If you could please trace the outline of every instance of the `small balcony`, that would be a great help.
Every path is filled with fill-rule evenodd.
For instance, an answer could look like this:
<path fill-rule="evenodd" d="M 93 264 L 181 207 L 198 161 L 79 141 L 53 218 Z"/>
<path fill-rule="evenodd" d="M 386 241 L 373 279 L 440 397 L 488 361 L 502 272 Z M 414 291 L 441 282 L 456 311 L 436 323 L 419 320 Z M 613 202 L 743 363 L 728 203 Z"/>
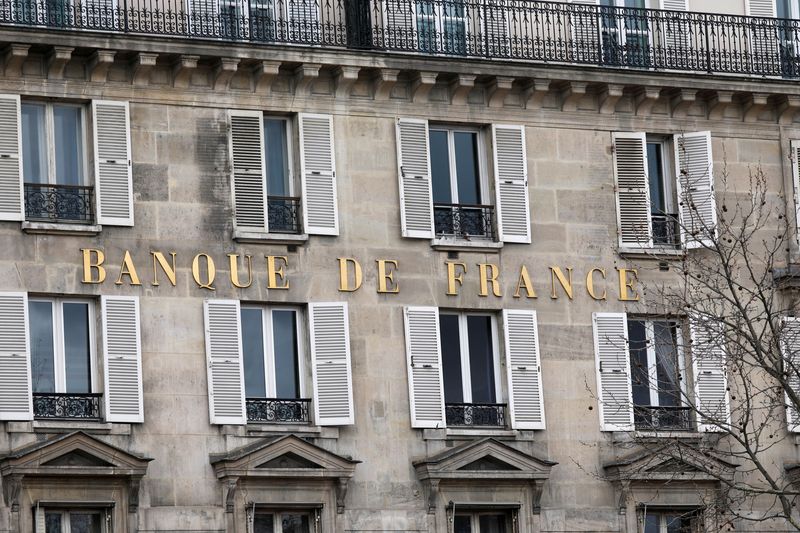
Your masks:
<path fill-rule="evenodd" d="M 247 420 L 251 423 L 309 423 L 310 399 L 285 399 L 263 398 L 246 398 L 246 406 Z"/>
<path fill-rule="evenodd" d="M 33 410 L 35 419 L 52 420 L 101 420 L 100 404 L 103 396 L 99 393 L 76 394 L 72 393 L 33 393 Z"/>
<path fill-rule="evenodd" d="M 651 214 L 653 237 L 653 242 L 655 246 L 673 247 L 678 248 L 681 243 L 680 228 L 679 223 L 678 214 Z"/>
<path fill-rule="evenodd" d="M 651 431 L 690 431 L 694 429 L 691 414 L 691 409 L 688 407 L 654 406 L 637 406 L 634 406 L 634 421 L 636 430 Z"/>
<path fill-rule="evenodd" d="M 301 199 L 298 197 L 268 196 L 268 225 L 270 233 L 297 234 L 301 234 L 300 209 Z"/>
<path fill-rule="evenodd" d="M 502 428 L 506 426 L 506 404 L 485 404 L 463 403 L 445 403 L 445 413 L 446 423 L 448 427 L 483 427 Z"/>
<path fill-rule="evenodd" d="M 437 237 L 452 237 L 469 240 L 482 240 L 497 241 L 494 219 L 494 206 L 488 205 L 460 204 L 449 204 L 437 203 L 433 205 L 434 213 L 434 228 Z"/>
<path fill-rule="evenodd" d="M 90 186 L 56 185 L 46 184 L 25 183 L 24 188 L 26 220 L 40 222 L 61 222 L 77 224 L 93 224 L 95 219 L 94 208 L 94 187 Z"/>

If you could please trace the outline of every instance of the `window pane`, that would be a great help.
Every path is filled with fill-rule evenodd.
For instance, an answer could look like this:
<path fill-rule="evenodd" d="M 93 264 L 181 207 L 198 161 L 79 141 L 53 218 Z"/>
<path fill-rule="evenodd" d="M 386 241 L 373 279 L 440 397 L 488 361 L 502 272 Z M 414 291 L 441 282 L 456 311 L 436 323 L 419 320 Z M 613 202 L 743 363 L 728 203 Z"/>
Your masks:
<path fill-rule="evenodd" d="M 654 334 L 659 394 L 659 406 L 681 406 L 680 396 L 679 367 L 676 332 L 676 328 L 674 324 L 667 322 L 654 322 Z"/>
<path fill-rule="evenodd" d="M 463 132 L 454 132 L 454 138 L 458 191 L 458 204 L 481 204 L 478 158 L 477 141 L 477 133 Z"/>
<path fill-rule="evenodd" d="M 453 203 L 452 198 L 449 155 L 448 140 L 448 135 L 446 131 L 436 130 L 429 130 L 430 157 L 432 177 L 433 197 L 434 203 Z"/>
<path fill-rule="evenodd" d="M 652 213 L 661 214 L 666 213 L 666 205 L 664 193 L 664 180 L 663 171 L 662 148 L 661 143 L 647 143 L 648 168 L 651 210 Z"/>
<path fill-rule="evenodd" d="M 61 524 L 62 517 L 61 513 L 45 513 L 45 533 L 61 533 L 62 529 Z"/>
<path fill-rule="evenodd" d="M 29 301 L 29 308 L 31 363 L 32 387 L 33 392 L 55 392 L 54 348 L 53 329 L 53 311 L 51 302 Z"/>
<path fill-rule="evenodd" d="M 255 514 L 254 519 L 254 533 L 274 533 L 274 522 L 272 514 Z"/>
<path fill-rule="evenodd" d="M 283 399 L 293 399 L 300 398 L 298 350 L 296 331 L 297 331 L 296 312 L 288 310 L 277 310 L 272 312 L 276 384 L 277 397 Z"/>
<path fill-rule="evenodd" d="M 91 371 L 89 325 L 89 308 L 88 303 L 64 303 L 63 308 L 66 386 L 66 393 L 91 393 Z"/>
<path fill-rule="evenodd" d="M 287 124 L 286 120 L 265 119 L 264 124 L 265 146 L 268 196 L 291 196 L 291 191 L 289 180 L 289 169 L 287 135 Z"/>
<path fill-rule="evenodd" d="M 479 517 L 480 533 L 506 533 L 506 517 L 502 514 L 494 514 L 492 515 L 482 515 Z"/>
<path fill-rule="evenodd" d="M 309 525 L 309 518 L 308 514 L 287 514 L 285 512 L 282 516 L 282 533 L 309 533 L 310 530 Z"/>
<path fill-rule="evenodd" d="M 24 181 L 30 183 L 48 183 L 47 150 L 45 124 L 45 105 L 22 104 L 21 109 L 21 119 L 23 169 Z"/>
<path fill-rule="evenodd" d="M 445 402 L 450 403 L 463 403 L 462 373 L 461 360 L 458 315 L 452 315 L 440 314 L 440 338 L 442 357 L 442 367 Z"/>
<path fill-rule="evenodd" d="M 70 533 L 100 533 L 101 529 L 101 513 L 80 513 L 70 512 Z"/>
<path fill-rule="evenodd" d="M 471 515 L 456 515 L 454 521 L 454 533 L 472 533 L 471 526 Z"/>
<path fill-rule="evenodd" d="M 244 367 L 245 396 L 255 398 L 263 398 L 267 397 L 265 381 L 263 329 L 262 313 L 261 309 L 241 308 L 241 327 Z"/>
<path fill-rule="evenodd" d="M 56 183 L 62 185 L 84 185 L 82 119 L 81 108 L 72 106 L 53 106 L 56 177 Z"/>
<path fill-rule="evenodd" d="M 493 346 L 491 324 L 491 316 L 468 316 L 467 321 L 472 398 L 472 403 L 496 403 L 496 398 L 494 365 Z"/>
<path fill-rule="evenodd" d="M 647 346 L 646 331 L 644 321 L 632 320 L 628 320 L 628 330 L 630 354 L 632 392 L 633 404 L 639 406 L 651 406 L 650 393 L 650 388 L 648 368 Z"/>
<path fill-rule="evenodd" d="M 624 3 L 624 7 L 633 8 L 639 8 L 641 9 L 645 8 L 645 0 L 625 0 Z"/>
<path fill-rule="evenodd" d="M 646 514 L 644 522 L 644 533 L 660 533 L 660 515 L 652 514 Z"/>

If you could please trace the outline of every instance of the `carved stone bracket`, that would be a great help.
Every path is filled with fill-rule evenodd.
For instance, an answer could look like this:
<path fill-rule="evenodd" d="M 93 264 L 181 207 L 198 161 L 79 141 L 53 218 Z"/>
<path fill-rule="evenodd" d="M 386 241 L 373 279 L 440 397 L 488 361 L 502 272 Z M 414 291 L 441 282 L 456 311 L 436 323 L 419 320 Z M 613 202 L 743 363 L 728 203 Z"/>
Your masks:
<path fill-rule="evenodd" d="M 400 70 L 398 69 L 378 69 L 373 79 L 373 98 L 376 100 L 387 100 L 390 98 L 392 90 L 397 82 Z"/>
<path fill-rule="evenodd" d="M 601 114 L 612 114 L 616 111 L 616 106 L 623 94 L 624 87 L 623 85 L 607 84 L 599 97 L 599 110 Z"/>
<path fill-rule="evenodd" d="M 630 490 L 631 480 L 620 480 L 617 484 L 619 494 L 618 507 L 619 511 L 619 515 L 627 515 L 627 504 L 630 497 Z"/>
<path fill-rule="evenodd" d="M 269 93 L 274 81 L 279 74 L 279 72 L 281 61 L 266 60 L 262 60 L 253 68 L 254 91 L 260 94 Z"/>
<path fill-rule="evenodd" d="M 3 495 L 6 506 L 10 508 L 12 512 L 19 512 L 19 497 L 21 490 L 22 482 L 24 475 L 11 475 L 9 476 L 4 476 L 2 481 L 3 491 Z"/>
<path fill-rule="evenodd" d="M 427 514 L 435 514 L 439 496 L 439 489 L 440 479 L 429 479 L 425 481 L 428 491 L 428 497 Z"/>
<path fill-rule="evenodd" d="M 178 88 L 188 88 L 192 73 L 197 67 L 199 59 L 199 56 L 193 55 L 181 55 L 174 65 L 173 68 L 173 87 Z"/>
<path fill-rule="evenodd" d="M 107 75 L 116 55 L 116 51 L 110 50 L 96 50 L 90 57 L 86 67 L 89 81 L 97 83 L 105 83 L 107 80 Z"/>
<path fill-rule="evenodd" d="M 677 89 L 671 99 L 671 113 L 673 118 L 685 118 L 688 114 L 689 109 L 694 105 L 697 99 L 698 90 L 684 89 Z"/>
<path fill-rule="evenodd" d="M 156 65 L 158 54 L 152 53 L 138 53 L 132 61 L 132 75 L 131 79 L 134 86 L 146 86 L 149 82 L 150 73 L 153 68 Z"/>
<path fill-rule="evenodd" d="M 426 102 L 429 94 L 431 90 L 436 83 L 438 72 L 432 72 L 418 71 L 412 79 L 411 98 L 411 102 Z"/>
<path fill-rule="evenodd" d="M 226 513 L 234 513 L 234 501 L 238 484 L 239 477 L 230 477 L 225 482 L 225 487 L 226 492 L 224 501 Z"/>
<path fill-rule="evenodd" d="M 128 509 L 129 513 L 136 513 L 138 509 L 139 503 L 140 490 L 141 480 L 141 476 L 130 476 L 128 484 Z"/>
<path fill-rule="evenodd" d="M 800 109 L 800 96 L 792 95 L 785 95 L 779 102 L 777 109 L 778 121 L 780 124 L 785 125 L 793 123 L 795 117 Z"/>
<path fill-rule="evenodd" d="M 748 122 L 756 122 L 761 114 L 768 106 L 768 99 L 769 95 L 765 93 L 752 93 L 748 99 L 743 103 L 743 121 Z"/>
<path fill-rule="evenodd" d="M 335 488 L 336 490 L 336 501 L 337 513 L 340 514 L 344 513 L 345 507 L 345 500 L 347 492 L 349 479 L 348 477 L 339 477 Z"/>
<path fill-rule="evenodd" d="M 468 101 L 468 97 L 474 88 L 477 77 L 476 75 L 469 75 L 459 74 L 454 76 L 450 84 L 450 94 L 451 104 L 456 105 L 466 105 Z"/>
<path fill-rule="evenodd" d="M 541 514 L 541 500 L 543 493 L 544 483 L 540 480 L 534 480 L 530 482 L 530 486 L 532 493 L 532 514 Z"/>
<path fill-rule="evenodd" d="M 523 92 L 524 104 L 527 109 L 537 109 L 541 108 L 544 99 L 549 92 L 551 80 L 547 79 L 534 79 L 530 84 L 526 86 Z"/>
<path fill-rule="evenodd" d="M 230 87 L 230 81 L 237 72 L 240 61 L 238 58 L 221 58 L 214 67 L 214 79 L 213 86 L 215 90 L 228 90 Z"/>
<path fill-rule="evenodd" d="M 636 115 L 641 116 L 649 116 L 655 104 L 660 99 L 661 87 L 645 87 L 638 91 L 635 98 L 636 110 Z"/>
<path fill-rule="evenodd" d="M 66 65 L 71 58 L 74 48 L 70 47 L 65 47 L 55 46 L 49 53 L 46 60 L 47 68 L 47 79 L 63 79 L 64 72 Z"/>
<path fill-rule="evenodd" d="M 717 90 L 715 94 L 709 99 L 708 106 L 709 110 L 708 115 L 709 120 L 718 120 L 723 118 L 727 109 L 733 103 L 733 91 Z"/>
<path fill-rule="evenodd" d="M 586 94 L 588 83 L 584 82 L 570 82 L 563 91 L 562 111 L 572 112 L 577 111 L 579 102 Z"/>
<path fill-rule="evenodd" d="M 504 101 L 507 94 L 511 91 L 514 80 L 514 77 L 496 76 L 491 79 L 487 85 L 487 102 L 489 107 L 496 108 L 503 107 Z"/>
<path fill-rule="evenodd" d="M 311 91 L 311 86 L 319 77 L 319 75 L 322 65 L 317 63 L 303 63 L 294 70 L 294 94 L 298 96 L 309 95 Z"/>
<path fill-rule="evenodd" d="M 355 66 L 349 66 L 343 65 L 338 67 L 334 70 L 335 82 L 335 94 L 336 98 L 346 98 L 350 96 L 353 86 L 358 79 L 361 67 Z"/>
<path fill-rule="evenodd" d="M 28 55 L 30 45 L 10 44 L 5 50 L 3 54 L 4 58 L 4 75 L 7 77 L 20 77 L 22 74 L 22 67 Z"/>

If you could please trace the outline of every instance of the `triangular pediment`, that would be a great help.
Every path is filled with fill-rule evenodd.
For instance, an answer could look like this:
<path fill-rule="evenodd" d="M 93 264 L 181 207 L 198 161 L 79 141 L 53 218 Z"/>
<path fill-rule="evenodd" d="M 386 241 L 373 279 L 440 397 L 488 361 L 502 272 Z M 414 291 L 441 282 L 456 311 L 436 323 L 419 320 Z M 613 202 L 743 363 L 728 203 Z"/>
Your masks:
<path fill-rule="evenodd" d="M 276 478 L 347 478 L 352 477 L 356 463 L 360 462 L 334 453 L 295 435 L 260 439 L 246 446 L 235 449 L 225 454 L 211 455 L 210 460 L 219 478 L 227 477 Z"/>
<path fill-rule="evenodd" d="M 45 462 L 42 466 L 76 466 L 113 467 L 114 465 L 94 455 L 92 455 L 82 450 L 75 450 Z"/>
<path fill-rule="evenodd" d="M 488 455 L 460 467 L 458 470 L 469 471 L 514 470 L 519 470 L 519 468 L 494 457 L 489 455 Z"/>
<path fill-rule="evenodd" d="M 603 466 L 610 478 L 645 482 L 654 481 L 669 481 L 684 480 L 701 481 L 705 480 L 712 481 L 732 476 L 737 465 L 728 462 L 716 457 L 713 453 L 699 450 L 689 445 L 685 445 L 677 442 L 640 450 Z"/>

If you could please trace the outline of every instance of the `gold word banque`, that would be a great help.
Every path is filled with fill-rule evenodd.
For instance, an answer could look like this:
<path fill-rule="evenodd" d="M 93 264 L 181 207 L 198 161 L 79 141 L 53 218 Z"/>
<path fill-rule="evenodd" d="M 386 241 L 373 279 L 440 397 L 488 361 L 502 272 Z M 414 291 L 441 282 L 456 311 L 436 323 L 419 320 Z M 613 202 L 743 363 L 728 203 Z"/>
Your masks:
<path fill-rule="evenodd" d="M 477 275 L 478 296 L 502 297 L 499 266 L 492 263 L 477 263 L 474 268 L 463 262 L 445 261 L 446 295 L 457 296 L 468 277 Z M 616 268 L 610 273 L 605 268 L 593 267 L 586 272 L 584 285 L 587 293 L 593 300 L 608 300 L 608 277 L 616 277 L 617 299 L 621 301 L 638 301 L 637 269 Z M 166 283 L 177 286 L 176 252 L 163 253 L 150 251 L 147 270 L 152 273 L 149 285 L 156 286 Z M 396 259 L 375 259 L 376 292 L 383 294 L 398 294 L 401 288 L 400 265 Z M 253 256 L 248 254 L 227 253 L 228 280 L 234 288 L 249 288 L 253 281 Z M 107 279 L 106 256 L 102 249 L 82 248 L 83 268 L 82 284 L 103 284 Z M 216 262 L 209 254 L 200 252 L 191 259 L 191 275 L 198 288 L 214 291 L 218 282 Z M 338 291 L 343 292 L 354 292 L 361 289 L 364 279 L 362 264 L 356 258 L 338 257 Z M 289 256 L 264 256 L 268 289 L 290 290 Z M 549 297 L 557 300 L 562 294 L 572 301 L 574 297 L 573 267 L 548 266 Z M 130 252 L 126 250 L 121 260 L 115 285 L 142 286 L 142 279 Z M 514 298 L 538 298 L 528 267 L 522 264 L 515 273 Z"/>

